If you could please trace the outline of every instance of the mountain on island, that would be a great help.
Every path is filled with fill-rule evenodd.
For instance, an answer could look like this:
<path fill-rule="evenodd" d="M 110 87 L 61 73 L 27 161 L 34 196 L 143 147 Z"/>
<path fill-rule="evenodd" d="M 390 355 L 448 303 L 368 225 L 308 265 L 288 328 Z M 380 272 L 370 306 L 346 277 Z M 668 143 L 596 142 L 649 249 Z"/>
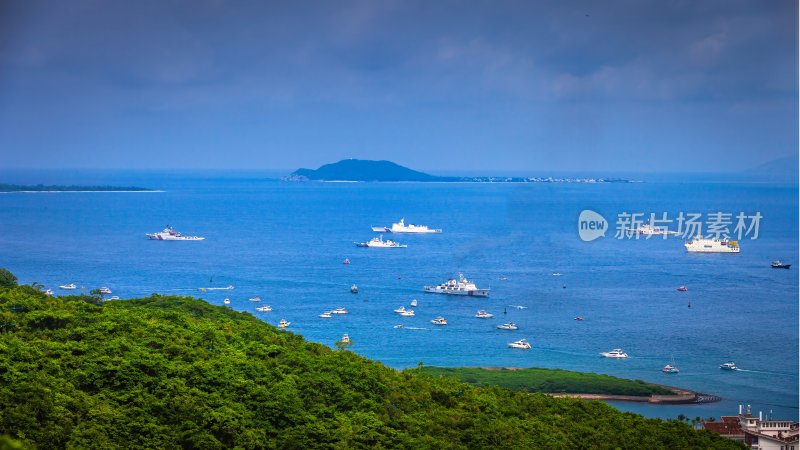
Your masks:
<path fill-rule="evenodd" d="M 326 164 L 315 170 L 303 168 L 297 170 L 288 176 L 287 179 L 301 181 L 309 180 L 318 181 L 447 181 L 447 177 L 440 177 L 413 170 L 390 161 L 382 160 L 378 161 L 370 160 L 347 159 L 334 163 Z"/>

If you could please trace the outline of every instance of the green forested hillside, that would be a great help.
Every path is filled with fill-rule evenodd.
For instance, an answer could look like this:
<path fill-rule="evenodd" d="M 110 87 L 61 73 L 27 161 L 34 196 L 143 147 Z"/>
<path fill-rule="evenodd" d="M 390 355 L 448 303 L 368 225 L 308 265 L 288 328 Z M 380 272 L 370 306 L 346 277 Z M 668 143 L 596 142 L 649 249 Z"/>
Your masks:
<path fill-rule="evenodd" d="M 606 404 L 520 393 L 497 387 L 478 387 L 413 371 L 399 372 L 346 351 L 340 352 L 306 341 L 300 336 L 274 328 L 245 313 L 239 313 L 187 297 L 157 297 L 99 303 L 89 296 L 49 298 L 30 286 L 0 288 L 0 442 L 18 442 L 30 448 L 52 449 L 67 448 L 254 448 L 410 448 L 573 448 L 739 448 L 735 442 L 675 421 L 665 422 L 619 412 Z"/>

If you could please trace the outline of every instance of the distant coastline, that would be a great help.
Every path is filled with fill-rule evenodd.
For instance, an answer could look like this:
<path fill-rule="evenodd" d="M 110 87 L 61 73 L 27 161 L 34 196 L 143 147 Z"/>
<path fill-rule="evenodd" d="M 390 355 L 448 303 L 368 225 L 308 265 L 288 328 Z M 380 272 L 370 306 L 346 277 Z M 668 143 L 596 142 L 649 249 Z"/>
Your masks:
<path fill-rule="evenodd" d="M 426 182 L 469 183 L 614 183 L 627 183 L 636 182 L 622 178 L 586 177 L 518 177 L 484 176 L 436 176 L 421 172 L 402 166 L 390 161 L 381 161 L 350 159 L 324 165 L 317 169 L 310 169 L 300 168 L 282 179 L 286 181 L 356 182 Z"/>
<path fill-rule="evenodd" d="M 5 184 L 0 184 L 0 193 L 50 193 L 73 192 L 117 192 L 121 193 L 142 192 L 164 192 L 145 188 L 138 187 L 98 186 L 62 185 L 27 185 Z"/>

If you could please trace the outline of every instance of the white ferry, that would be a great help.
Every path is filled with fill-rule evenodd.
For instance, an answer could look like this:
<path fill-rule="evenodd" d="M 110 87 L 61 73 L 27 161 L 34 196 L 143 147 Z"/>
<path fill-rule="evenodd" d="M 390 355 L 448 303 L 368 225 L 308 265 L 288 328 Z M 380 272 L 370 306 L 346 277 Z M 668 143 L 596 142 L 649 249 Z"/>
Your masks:
<path fill-rule="evenodd" d="M 372 230 L 376 232 L 409 233 L 424 234 L 437 233 L 441 233 L 442 229 L 432 229 L 425 225 L 418 225 L 410 224 L 406 225 L 402 217 L 398 223 L 393 223 L 391 227 L 372 227 Z"/>
<path fill-rule="evenodd" d="M 204 240 L 204 237 L 196 236 L 185 236 L 180 233 L 173 230 L 171 226 L 168 225 L 165 229 L 160 232 L 154 233 L 150 233 L 146 234 L 149 240 L 154 240 L 177 241 L 195 241 Z"/>
<path fill-rule="evenodd" d="M 603 352 L 599 353 L 604 357 L 611 358 L 628 358 L 628 354 L 626 353 L 621 349 L 614 349 L 609 352 Z"/>
<path fill-rule="evenodd" d="M 389 239 L 390 240 L 383 241 L 382 236 L 371 239 L 370 241 L 360 243 L 356 242 L 355 245 L 359 247 L 380 248 L 405 248 L 409 246 L 401 244 Z"/>
<path fill-rule="evenodd" d="M 437 286 L 424 286 L 424 291 L 430 293 L 454 295 L 462 295 L 480 297 L 488 297 L 490 289 L 479 289 L 475 284 L 475 283 L 468 280 L 461 274 L 458 274 L 458 280 L 451 279 Z"/>
<path fill-rule="evenodd" d="M 523 349 L 531 349 L 531 346 L 529 342 L 525 339 L 521 339 L 521 340 L 513 342 L 508 344 L 508 346 L 512 348 Z"/>
<path fill-rule="evenodd" d="M 687 252 L 698 253 L 739 253 L 740 249 L 737 241 L 731 241 L 727 239 L 706 239 L 701 236 L 698 236 L 684 244 Z"/>

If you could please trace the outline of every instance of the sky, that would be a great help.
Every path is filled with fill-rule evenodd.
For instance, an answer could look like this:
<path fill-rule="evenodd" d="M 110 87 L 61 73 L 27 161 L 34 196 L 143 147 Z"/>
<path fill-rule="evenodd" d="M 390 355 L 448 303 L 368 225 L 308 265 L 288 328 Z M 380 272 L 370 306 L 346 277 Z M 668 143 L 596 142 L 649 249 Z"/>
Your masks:
<path fill-rule="evenodd" d="M 285 169 L 312 168 L 345 158 L 386 159 L 420 170 L 544 174 L 550 171 L 739 171 L 798 152 L 798 1 L 791 0 L 419 1 L 266 1 L 170 0 L 125 2 L 101 0 L 0 0 L 0 168 Z"/>

